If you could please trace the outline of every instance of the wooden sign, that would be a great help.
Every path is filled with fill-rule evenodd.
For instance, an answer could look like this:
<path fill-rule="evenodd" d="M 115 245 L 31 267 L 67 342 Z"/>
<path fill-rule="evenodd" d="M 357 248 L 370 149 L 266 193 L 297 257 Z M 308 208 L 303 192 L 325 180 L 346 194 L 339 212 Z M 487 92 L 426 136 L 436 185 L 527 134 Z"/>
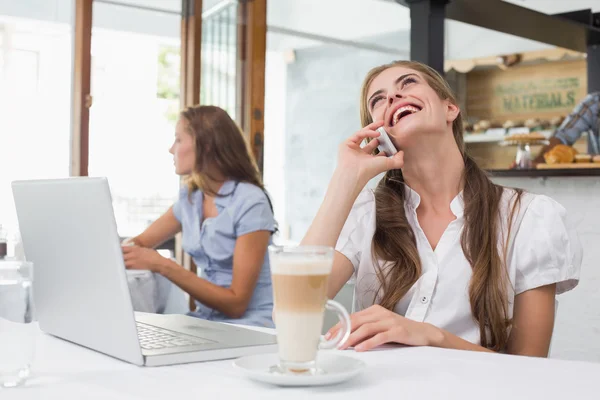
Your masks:
<path fill-rule="evenodd" d="M 584 59 L 583 60 L 565 61 L 548 62 L 531 65 L 514 66 L 503 71 L 497 68 L 485 70 L 474 71 L 467 73 L 467 116 L 471 118 L 491 120 L 502 123 L 508 120 L 525 120 L 531 118 L 549 119 L 555 116 L 564 116 L 570 113 L 580 100 L 584 98 L 587 93 L 587 86 L 586 63 Z"/>

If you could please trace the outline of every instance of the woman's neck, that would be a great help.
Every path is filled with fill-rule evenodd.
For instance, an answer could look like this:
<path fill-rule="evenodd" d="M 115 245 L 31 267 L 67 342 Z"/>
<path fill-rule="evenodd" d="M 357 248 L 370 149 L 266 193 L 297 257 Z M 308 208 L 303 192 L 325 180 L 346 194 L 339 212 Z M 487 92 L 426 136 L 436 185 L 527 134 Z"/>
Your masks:
<path fill-rule="evenodd" d="M 463 186 L 464 159 L 452 135 L 445 135 L 450 140 L 435 141 L 435 145 L 431 141 L 425 146 L 405 151 L 405 163 L 402 169 L 404 179 L 407 185 L 417 192 L 421 198 L 420 207 L 428 211 L 445 212 L 454 198 L 459 194 Z"/>
<path fill-rule="evenodd" d="M 208 171 L 208 173 L 204 174 L 203 179 L 209 193 L 214 193 L 215 195 L 219 193 L 219 191 L 223 185 L 228 179 L 220 173 L 216 173 L 213 171 Z"/>

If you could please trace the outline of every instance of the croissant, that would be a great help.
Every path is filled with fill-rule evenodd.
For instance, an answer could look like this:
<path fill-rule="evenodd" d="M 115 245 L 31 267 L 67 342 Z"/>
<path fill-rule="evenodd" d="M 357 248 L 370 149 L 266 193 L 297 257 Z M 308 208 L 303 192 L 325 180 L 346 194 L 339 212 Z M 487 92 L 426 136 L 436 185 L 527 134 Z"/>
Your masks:
<path fill-rule="evenodd" d="M 574 161 L 577 151 L 573 147 L 561 144 L 559 144 L 552 148 L 551 150 L 544 154 L 544 158 L 547 164 L 570 163 Z"/>

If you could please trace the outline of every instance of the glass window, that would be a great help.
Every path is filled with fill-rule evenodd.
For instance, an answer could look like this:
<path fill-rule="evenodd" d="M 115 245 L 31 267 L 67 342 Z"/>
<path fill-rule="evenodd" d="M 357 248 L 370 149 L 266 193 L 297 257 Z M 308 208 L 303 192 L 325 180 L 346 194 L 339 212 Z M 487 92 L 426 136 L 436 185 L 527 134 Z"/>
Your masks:
<path fill-rule="evenodd" d="M 227 111 L 234 120 L 238 117 L 238 108 L 236 92 L 237 84 L 237 7 L 237 3 L 229 0 L 209 0 L 203 2 L 203 10 L 201 60 L 201 86 L 200 103 L 218 106 Z"/>
<path fill-rule="evenodd" d="M 174 171 L 172 155 L 168 152 L 173 140 L 180 102 L 180 46 L 181 2 L 147 1 L 128 1 L 121 4 L 96 2 L 93 11 L 91 87 L 93 102 L 90 112 L 89 176 L 107 176 L 110 185 L 119 234 L 123 237 L 137 235 L 172 205 L 179 193 L 179 180 Z"/>
<path fill-rule="evenodd" d="M 8 232 L 10 240 L 14 239 L 18 228 L 11 187 L 12 180 L 68 177 L 70 170 L 70 128 L 72 52 L 72 33 L 71 16 L 73 9 L 71 1 L 57 1 L 55 10 L 49 11 L 44 8 L 27 7 L 28 0 L 20 2 L 0 2 L 0 172 L 0 223 Z M 13 248 L 9 244 L 9 256 Z"/>

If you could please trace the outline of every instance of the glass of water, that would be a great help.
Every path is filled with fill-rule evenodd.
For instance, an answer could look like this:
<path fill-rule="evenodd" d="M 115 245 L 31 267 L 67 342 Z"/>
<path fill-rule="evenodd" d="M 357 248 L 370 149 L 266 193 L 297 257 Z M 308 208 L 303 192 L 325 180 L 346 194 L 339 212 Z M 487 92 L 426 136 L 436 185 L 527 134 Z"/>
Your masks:
<path fill-rule="evenodd" d="M 14 387 L 23 384 L 29 376 L 31 364 L 33 360 L 35 344 L 36 328 L 33 323 L 33 311 L 32 292 L 33 266 L 31 262 L 22 261 L 0 260 L 0 387 Z"/>

